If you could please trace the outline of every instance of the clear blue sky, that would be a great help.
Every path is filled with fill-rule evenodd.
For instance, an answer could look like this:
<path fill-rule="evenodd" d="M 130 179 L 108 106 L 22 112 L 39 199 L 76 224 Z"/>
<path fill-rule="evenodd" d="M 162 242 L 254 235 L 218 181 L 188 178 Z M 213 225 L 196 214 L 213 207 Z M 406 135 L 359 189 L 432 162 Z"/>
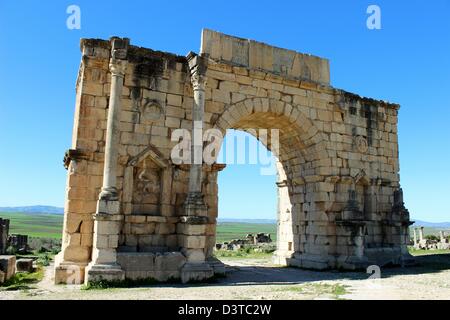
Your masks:
<path fill-rule="evenodd" d="M 0 206 L 31 205 L 36 204 L 63 205 L 66 173 L 62 166 L 63 153 L 70 146 L 75 96 L 75 82 L 80 59 L 79 42 L 80 37 L 107 38 L 113 35 L 129 37 L 137 45 L 182 54 L 198 50 L 200 43 L 200 30 L 205 27 L 238 36 L 254 39 L 278 46 L 330 58 L 332 85 L 367 96 L 401 103 L 399 130 L 401 178 L 406 204 L 414 218 L 435 221 L 450 220 L 450 209 L 447 200 L 450 195 L 450 174 L 448 167 L 450 152 L 450 1 L 441 0 L 429 1 L 325 1 L 214 1 L 209 4 L 185 1 L 38 1 L 1 0 L 0 9 Z M 236 217 L 275 218 L 275 199 L 274 176 L 260 176 L 258 166 L 231 166 L 220 176 L 220 217 Z M 367 30 L 366 25 L 366 9 L 369 4 L 379 4 L 382 15 L 382 30 Z M 81 7 L 81 30 L 67 30 L 66 25 L 66 9 L 71 3 Z"/>

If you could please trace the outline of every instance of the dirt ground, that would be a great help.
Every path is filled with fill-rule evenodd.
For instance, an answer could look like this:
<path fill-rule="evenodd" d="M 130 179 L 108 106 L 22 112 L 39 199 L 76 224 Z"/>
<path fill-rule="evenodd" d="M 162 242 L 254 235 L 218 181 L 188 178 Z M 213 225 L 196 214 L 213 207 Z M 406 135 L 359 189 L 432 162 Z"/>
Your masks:
<path fill-rule="evenodd" d="M 46 267 L 44 279 L 32 288 L 24 290 L 10 291 L 0 290 L 0 299 L 130 299 L 134 300 L 147 299 L 191 299 L 195 300 L 224 299 L 345 299 L 419 299 L 450 299 L 450 254 L 430 255 L 417 257 L 418 266 L 406 268 L 386 268 L 381 270 L 381 279 L 368 279 L 372 275 L 362 272 L 313 271 L 282 267 L 272 265 L 269 259 L 239 259 L 233 258 L 221 259 L 227 266 L 227 277 L 219 279 L 215 283 L 190 285 L 174 284 L 157 285 L 128 288 L 100 289 L 81 290 L 81 286 L 54 285 L 52 281 L 53 273 L 53 266 Z"/>

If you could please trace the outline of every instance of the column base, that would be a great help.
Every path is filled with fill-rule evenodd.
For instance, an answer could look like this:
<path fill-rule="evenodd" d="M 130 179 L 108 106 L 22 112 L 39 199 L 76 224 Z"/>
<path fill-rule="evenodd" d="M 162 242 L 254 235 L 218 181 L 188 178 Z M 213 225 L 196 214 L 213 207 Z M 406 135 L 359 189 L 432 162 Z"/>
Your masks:
<path fill-rule="evenodd" d="M 86 267 L 85 274 L 85 285 L 91 282 L 104 281 L 110 282 L 121 281 L 125 280 L 125 273 L 118 264 L 90 264 Z"/>
<path fill-rule="evenodd" d="M 287 266 L 288 264 L 288 259 L 291 259 L 294 253 L 293 251 L 282 251 L 276 250 L 278 251 L 275 251 L 271 259 L 273 264 L 284 266 Z"/>
<path fill-rule="evenodd" d="M 119 215 L 120 213 L 120 203 L 117 199 L 113 198 L 115 197 L 109 198 L 105 197 L 101 198 L 97 201 L 97 205 L 96 214 L 100 214 Z"/>
<path fill-rule="evenodd" d="M 219 259 L 212 257 L 211 257 L 207 259 L 207 262 L 213 270 L 214 276 L 224 276 L 226 273 L 226 269 L 225 264 L 220 261 Z"/>
<path fill-rule="evenodd" d="M 286 258 L 286 262 L 288 266 L 292 266 L 301 268 L 319 270 L 325 270 L 334 267 L 335 258 L 331 256 L 326 256 L 309 254 L 301 253 L 294 253 L 291 258 Z"/>
<path fill-rule="evenodd" d="M 205 262 L 206 263 L 186 263 L 181 270 L 181 279 L 182 283 L 194 282 L 198 282 L 206 280 L 212 278 L 214 275 L 214 270 L 209 264 Z"/>
<path fill-rule="evenodd" d="M 362 270 L 366 269 L 369 265 L 371 265 L 367 256 L 341 256 L 336 259 L 336 267 L 340 269 L 349 270 Z"/>

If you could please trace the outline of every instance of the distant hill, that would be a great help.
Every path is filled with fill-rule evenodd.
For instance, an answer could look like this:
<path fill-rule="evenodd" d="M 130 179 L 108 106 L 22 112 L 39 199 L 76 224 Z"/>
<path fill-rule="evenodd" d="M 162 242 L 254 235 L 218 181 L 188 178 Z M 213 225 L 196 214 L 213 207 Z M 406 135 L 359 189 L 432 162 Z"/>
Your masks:
<path fill-rule="evenodd" d="M 421 227 L 440 228 L 450 228 L 450 222 L 442 222 L 436 223 L 432 222 L 428 222 L 420 220 L 417 220 L 411 219 L 416 222 L 412 225 L 416 227 Z"/>
<path fill-rule="evenodd" d="M 64 208 L 51 206 L 37 205 L 36 206 L 32 206 L 12 207 L 0 207 L 0 212 L 17 212 L 33 214 L 35 213 L 60 214 L 64 214 Z"/>
<path fill-rule="evenodd" d="M 229 218 L 218 218 L 218 222 L 221 223 L 228 222 L 239 223 L 243 223 L 262 224 L 276 224 L 278 220 L 274 219 L 249 219 Z"/>

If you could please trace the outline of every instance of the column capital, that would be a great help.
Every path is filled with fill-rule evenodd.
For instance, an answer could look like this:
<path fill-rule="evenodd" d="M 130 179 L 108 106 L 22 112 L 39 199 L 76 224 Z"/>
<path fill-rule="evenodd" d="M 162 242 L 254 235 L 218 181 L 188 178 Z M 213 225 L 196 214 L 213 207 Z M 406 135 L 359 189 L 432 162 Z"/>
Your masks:
<path fill-rule="evenodd" d="M 189 66 L 190 74 L 190 79 L 194 90 L 199 90 L 204 91 L 205 89 L 207 78 L 206 76 L 207 64 L 206 58 L 198 55 L 192 52 L 188 52 L 187 58 Z"/>
<path fill-rule="evenodd" d="M 125 77 L 124 76 L 126 71 L 127 63 L 127 62 L 128 61 L 119 59 L 112 58 L 110 59 L 109 68 L 112 75 L 113 76 Z"/>
<path fill-rule="evenodd" d="M 111 48 L 111 60 L 110 58 L 109 68 L 113 76 L 124 77 L 127 65 L 127 61 L 128 49 L 130 41 L 129 38 L 112 37 L 110 38 Z"/>
<path fill-rule="evenodd" d="M 194 91 L 205 91 L 206 83 L 207 79 L 206 76 L 197 74 L 192 74 L 190 79 L 193 86 Z"/>

